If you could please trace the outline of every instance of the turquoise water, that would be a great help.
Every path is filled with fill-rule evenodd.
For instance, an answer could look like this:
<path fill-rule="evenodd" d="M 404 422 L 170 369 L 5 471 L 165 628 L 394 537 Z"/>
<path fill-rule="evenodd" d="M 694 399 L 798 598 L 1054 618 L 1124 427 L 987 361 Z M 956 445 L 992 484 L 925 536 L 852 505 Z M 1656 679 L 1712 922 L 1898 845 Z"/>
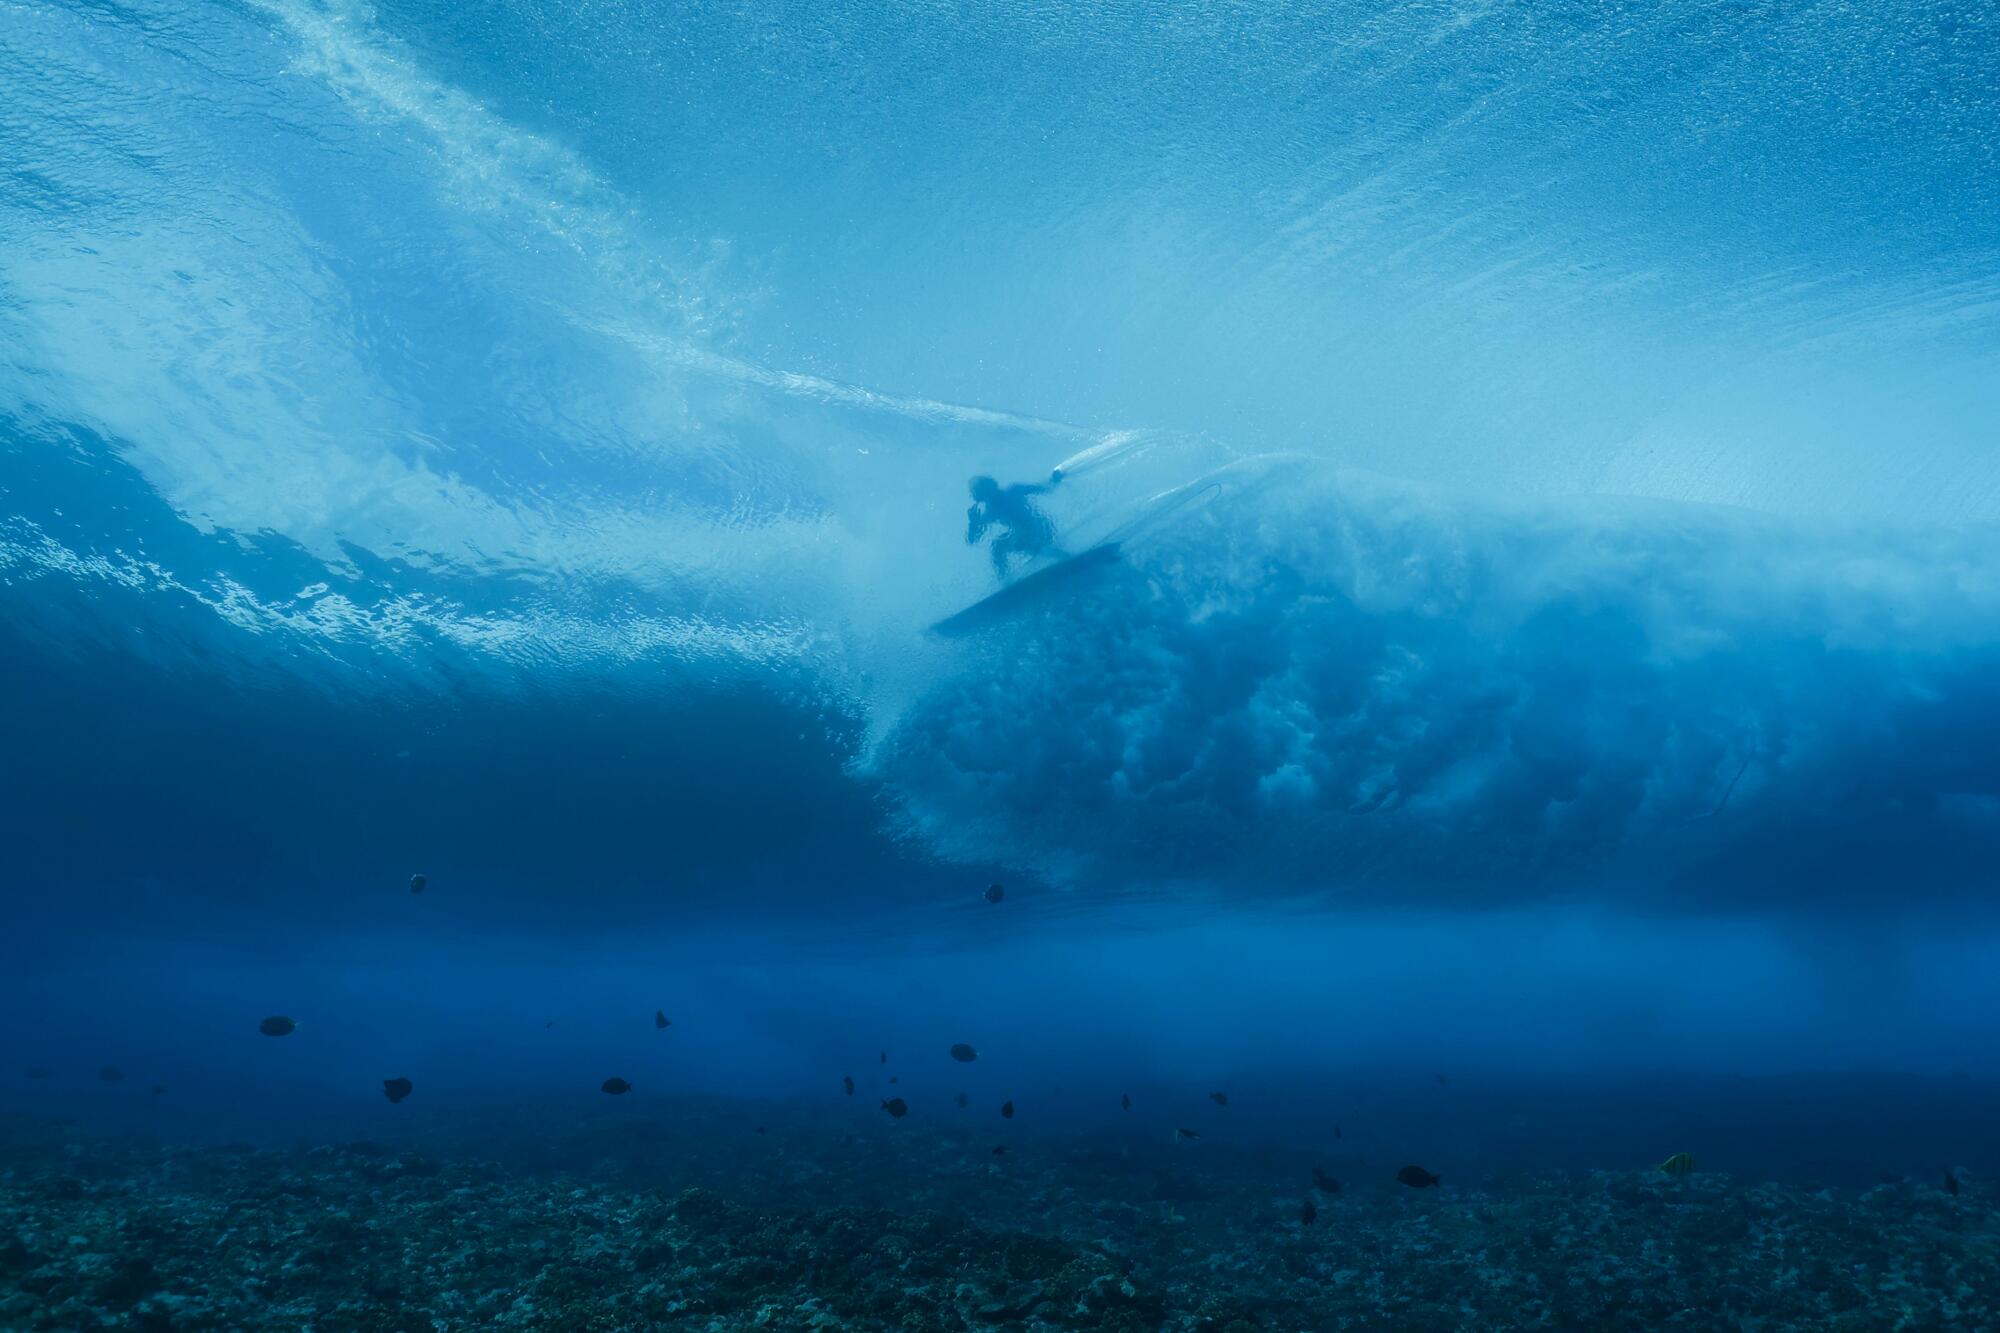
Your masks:
<path fill-rule="evenodd" d="M 501 1157 L 681 1098 L 745 1098 L 736 1117 L 880 1135 L 891 1064 L 920 1138 L 967 1080 L 1052 1134 L 1126 1133 L 1116 1098 L 1139 1088 L 1149 1146 L 1200 1113 L 1223 1161 L 1350 1151 L 1370 1181 L 1414 1158 L 1467 1185 L 1509 1171 L 1641 1171 L 1683 1149 L 1742 1184 L 1870 1183 L 1992 1170 L 2000 793 L 2000 37 L 1981 5 L 917 7 L 379 3 L 43 4 L 0 7 L 0 999 L 10 1012 L 0 1109 L 84 1133 L 200 1141 L 473 1143 Z M 969 480 L 1044 488 L 1000 601 L 990 531 L 968 542 Z M 677 1164 L 675 1182 L 826 1207 L 817 1185 Z M 1120 1189 L 1098 1166 L 1045 1165 L 1047 1190 Z M 839 1176 L 834 1136 L 797 1150 Z M 1021 1206 L 978 1224 L 1035 1230 Z M 1223 1134 L 1206 1095 L 1236 1089 Z"/>

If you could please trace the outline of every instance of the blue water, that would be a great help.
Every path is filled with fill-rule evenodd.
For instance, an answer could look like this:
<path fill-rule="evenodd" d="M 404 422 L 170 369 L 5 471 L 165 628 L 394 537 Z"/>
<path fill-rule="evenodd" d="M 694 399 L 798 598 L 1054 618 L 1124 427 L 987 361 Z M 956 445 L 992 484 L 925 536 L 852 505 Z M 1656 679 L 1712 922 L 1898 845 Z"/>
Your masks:
<path fill-rule="evenodd" d="M 1457 1175 L 1508 1164 L 1645 1165 L 1686 1147 L 1754 1177 L 2000 1163 L 1958 1116 L 2000 1073 L 2000 31 L 1985 4 L 921 6 L 15 1 L 0 16 L 0 1074 L 0 1108 L 188 1137 L 385 1136 L 406 1118 L 533 1104 L 554 1119 L 600 1115 L 607 1074 L 656 1093 L 811 1099 L 895 1051 L 920 1110 L 961 1078 L 942 1052 L 974 1042 L 982 1096 L 1033 1088 L 1049 1122 L 1091 1125 L 1123 1088 L 1197 1104 L 1216 1086 L 1274 1143 L 1386 1105 Z M 1117 557 L 1007 603 L 957 637 L 929 630 L 996 589 L 988 552 L 964 541 L 968 477 L 1040 483 L 1066 472 L 1040 502 L 1069 551 L 1117 540 Z M 1730 1081 L 1836 1078 L 1865 1109 L 1774 1120 L 1714 1090 Z M 1559 1087 L 1567 1128 L 1508 1129 L 1493 1107 Z M 1445 1072 L 1464 1102 L 1417 1107 Z M 395 1074 L 421 1091 L 392 1109 L 379 1086 Z"/>

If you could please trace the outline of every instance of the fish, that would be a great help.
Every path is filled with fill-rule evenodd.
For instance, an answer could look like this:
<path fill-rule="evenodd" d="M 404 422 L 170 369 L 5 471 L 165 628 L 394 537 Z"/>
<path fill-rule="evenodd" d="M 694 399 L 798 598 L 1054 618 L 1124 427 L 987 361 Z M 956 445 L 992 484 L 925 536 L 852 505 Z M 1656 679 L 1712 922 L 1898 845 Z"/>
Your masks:
<path fill-rule="evenodd" d="M 1957 1196 L 1960 1191 L 1960 1183 L 1949 1169 L 1944 1171 L 1943 1180 L 1947 1192 L 1953 1196 Z"/>
<path fill-rule="evenodd" d="M 907 1103 L 901 1098 L 882 1100 L 880 1107 L 894 1119 L 901 1119 L 908 1113 Z"/>
<path fill-rule="evenodd" d="M 1342 1187 L 1340 1181 L 1318 1167 L 1313 1167 L 1311 1178 L 1313 1188 L 1325 1194 L 1330 1195 L 1338 1194 Z"/>
<path fill-rule="evenodd" d="M 656 1010 L 654 1022 L 657 1029 L 664 1029 L 670 1026 L 671 1022 L 662 1010 Z"/>
<path fill-rule="evenodd" d="M 30 1067 L 24 1071 L 27 1078 L 34 1079 L 45 1079 L 51 1076 L 53 1071 L 45 1067 Z"/>
<path fill-rule="evenodd" d="M 1435 1076 L 1436 1081 L 1439 1086 L 1448 1086 L 1449 1082 L 1446 1076 L 1438 1072 Z"/>
<path fill-rule="evenodd" d="M 549 1029 L 553 1027 L 553 1020 L 548 1020 L 550 1021 L 545 1022 L 545 1030 Z"/>
<path fill-rule="evenodd" d="M 950 1055 L 956 1061 L 963 1063 L 969 1063 L 977 1060 L 977 1052 L 971 1045 L 963 1043 L 956 1043 L 950 1049 Z"/>
<path fill-rule="evenodd" d="M 409 883 L 411 894 L 421 894 L 427 886 L 427 877 L 422 874 L 416 874 L 411 876 Z"/>
<path fill-rule="evenodd" d="M 122 1081 L 125 1076 L 121 1070 L 112 1066 L 106 1066 L 100 1072 L 100 1076 L 103 1081 L 111 1082 Z"/>
<path fill-rule="evenodd" d="M 1318 1214 L 1317 1208 L 1312 1199 L 1308 1198 L 1303 1201 L 1298 1218 L 1302 1226 L 1309 1226 L 1313 1224 Z"/>
<path fill-rule="evenodd" d="M 384 1095 L 392 1104 L 399 1103 L 413 1092 L 413 1083 L 406 1077 L 396 1077 L 383 1080 Z"/>
<path fill-rule="evenodd" d="M 1185 1128 L 1175 1128 L 1175 1142 L 1178 1143 L 1183 1141 L 1199 1139 L 1200 1135 L 1195 1131 Z"/>
<path fill-rule="evenodd" d="M 845 1095 L 850 1097 L 854 1095 L 855 1089 L 854 1079 L 850 1076 L 844 1076 L 842 1081 Z"/>
<path fill-rule="evenodd" d="M 1340 1125 L 1336 1124 L 1333 1128 L 1333 1137 L 1337 1140 L 1342 1139 L 1342 1130 Z"/>
<path fill-rule="evenodd" d="M 998 1157 L 1006 1154 L 1008 1150 L 1006 1145 L 997 1145 L 992 1150 L 992 1155 Z"/>
<path fill-rule="evenodd" d="M 1228 1105 L 1228 1095 L 1224 1092 L 1216 1091 L 1209 1094 L 1209 1099 L 1222 1108 Z"/>
<path fill-rule="evenodd" d="M 1406 1165 L 1398 1171 L 1396 1178 L 1399 1182 L 1413 1188 L 1423 1188 L 1437 1185 L 1442 1181 L 1440 1177 L 1417 1165 Z"/>
<path fill-rule="evenodd" d="M 1664 1173 L 1678 1177 L 1684 1177 L 1695 1171 L 1695 1161 L 1690 1153 L 1680 1152 L 1673 1155 L 1660 1164 L 1658 1169 Z"/>
<path fill-rule="evenodd" d="M 757 1125 L 755 1128 L 755 1132 L 760 1135 L 766 1134 L 766 1127 L 763 1125 Z"/>
<path fill-rule="evenodd" d="M 1003 1118 L 1009 1119 L 1013 1118 L 1015 1110 L 1014 1103 L 1010 1100 L 1003 1103 L 1000 1113 Z"/>
<path fill-rule="evenodd" d="M 1121 1110 L 1128 1112 L 1130 1111 L 1132 1104 L 1129 1094 L 1121 1094 Z"/>
<path fill-rule="evenodd" d="M 890 1084 L 895 1084 L 899 1083 L 899 1076 L 891 1076 L 888 1080 Z"/>
<path fill-rule="evenodd" d="M 297 1026 L 296 1022 L 288 1016 L 274 1015 L 263 1019 L 259 1025 L 259 1032 L 263 1035 L 271 1037 L 281 1037 L 289 1035 L 295 1031 Z"/>
<path fill-rule="evenodd" d="M 617 1077 L 612 1077 L 605 1080 L 601 1085 L 601 1092 L 610 1095 L 623 1095 L 633 1090 L 633 1085 L 623 1078 Z"/>
<path fill-rule="evenodd" d="M 166 1086 L 156 1084 L 151 1087 L 150 1092 L 154 1095 L 164 1095 L 167 1091 Z"/>
<path fill-rule="evenodd" d="M 984 900 L 991 904 L 996 904 L 1004 900 L 1005 892 L 1003 885 L 996 883 L 989 886 L 984 892 Z"/>
<path fill-rule="evenodd" d="M 969 1103 L 969 1098 L 967 1093 L 960 1091 L 955 1095 L 954 1100 L 955 1104 L 961 1109 L 965 1109 Z"/>
<path fill-rule="evenodd" d="M 886 1049 L 880 1053 L 879 1063 L 886 1066 L 887 1058 Z"/>

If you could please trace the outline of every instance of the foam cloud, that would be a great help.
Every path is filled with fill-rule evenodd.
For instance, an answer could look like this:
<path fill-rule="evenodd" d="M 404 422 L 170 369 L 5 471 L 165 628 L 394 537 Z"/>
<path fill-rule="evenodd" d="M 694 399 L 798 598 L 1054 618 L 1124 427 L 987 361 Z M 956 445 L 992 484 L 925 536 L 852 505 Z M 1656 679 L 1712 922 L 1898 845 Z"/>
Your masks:
<path fill-rule="evenodd" d="M 1296 462 L 1143 546 L 1098 585 L 997 627 L 903 717 L 871 763 L 897 794 L 908 825 L 951 855 L 1021 861 L 1065 881 L 1116 890 L 1175 880 L 1223 881 L 1240 890 L 1491 904 L 1564 893 L 1761 906 L 1791 898 L 1949 896 L 1973 890 L 2000 838 L 1999 549 L 1988 532 L 1926 537 L 1813 532 L 1729 511 L 1631 504 L 1503 509 L 1444 499 Z"/>

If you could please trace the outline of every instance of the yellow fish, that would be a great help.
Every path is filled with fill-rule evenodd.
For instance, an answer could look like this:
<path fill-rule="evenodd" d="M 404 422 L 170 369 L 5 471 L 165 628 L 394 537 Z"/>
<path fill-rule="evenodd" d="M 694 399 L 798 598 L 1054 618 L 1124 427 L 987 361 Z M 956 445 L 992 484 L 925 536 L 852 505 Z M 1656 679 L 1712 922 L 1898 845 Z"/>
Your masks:
<path fill-rule="evenodd" d="M 1695 1171 L 1695 1161 L 1691 1154 L 1682 1151 L 1670 1157 L 1659 1166 L 1659 1170 L 1673 1176 L 1684 1177 Z"/>

